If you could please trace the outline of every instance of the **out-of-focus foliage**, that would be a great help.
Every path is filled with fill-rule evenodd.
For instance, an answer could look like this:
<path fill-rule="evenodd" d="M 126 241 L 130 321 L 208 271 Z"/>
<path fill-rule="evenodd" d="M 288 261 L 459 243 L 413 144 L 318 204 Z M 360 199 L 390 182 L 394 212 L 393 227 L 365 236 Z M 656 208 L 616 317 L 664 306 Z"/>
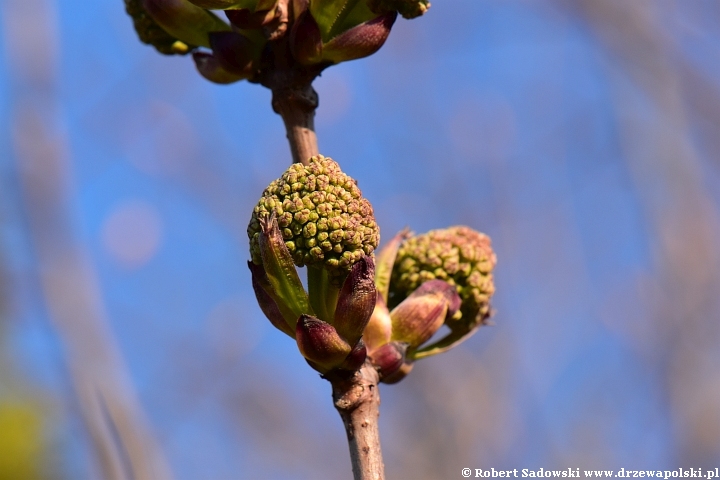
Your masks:
<path fill-rule="evenodd" d="M 6 353 L 7 347 L 6 332 L 8 328 L 8 316 L 11 310 L 8 300 L 7 294 L 10 289 L 6 262 L 3 256 L 4 252 L 0 252 L 0 480 L 33 480 L 52 477 L 48 475 L 47 434 L 47 411 L 38 400 L 26 393 L 21 393 L 18 380 L 13 377 Z M 3 212 L 0 210 L 0 226 L 4 225 Z"/>
<path fill-rule="evenodd" d="M 42 411 L 30 401 L 0 399 L 0 480 L 33 480 L 43 478 L 44 456 L 44 446 L 42 415 Z"/>

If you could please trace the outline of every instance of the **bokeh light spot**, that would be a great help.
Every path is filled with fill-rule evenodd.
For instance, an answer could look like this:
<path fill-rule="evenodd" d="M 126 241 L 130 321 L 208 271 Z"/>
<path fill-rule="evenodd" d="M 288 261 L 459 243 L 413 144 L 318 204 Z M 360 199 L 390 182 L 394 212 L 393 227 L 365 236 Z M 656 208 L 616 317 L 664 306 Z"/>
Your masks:
<path fill-rule="evenodd" d="M 124 268 L 134 269 L 142 266 L 152 259 L 158 251 L 162 238 L 163 228 L 161 218 L 155 207 L 147 202 L 132 200 L 122 203 L 114 208 L 105 220 L 102 227 L 101 236 L 102 243 L 107 253 Z"/>

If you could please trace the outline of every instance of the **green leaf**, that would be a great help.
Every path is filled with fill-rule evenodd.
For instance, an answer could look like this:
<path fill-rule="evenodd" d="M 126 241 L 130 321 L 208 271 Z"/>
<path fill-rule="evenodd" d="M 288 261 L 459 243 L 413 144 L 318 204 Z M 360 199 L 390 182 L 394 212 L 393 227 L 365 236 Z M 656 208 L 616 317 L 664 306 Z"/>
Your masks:
<path fill-rule="evenodd" d="M 259 245 L 262 258 L 262 262 L 268 281 L 272 287 L 273 291 L 293 312 L 294 320 L 291 324 L 294 329 L 296 320 L 303 314 L 313 314 L 308 298 L 298 275 L 290 253 L 286 247 L 274 215 L 263 217 L 260 220 L 261 231 L 259 235 Z"/>
<path fill-rule="evenodd" d="M 275 294 L 261 265 L 256 265 L 249 260 L 248 265 L 251 271 L 253 288 L 259 306 L 266 316 L 275 327 L 292 337 L 295 336 L 294 328 L 297 318 L 289 307 L 280 299 Z"/>
<path fill-rule="evenodd" d="M 191 3 L 187 0 L 143 0 L 143 5 L 148 13 L 166 32 L 185 43 L 206 47 L 210 48 L 208 34 L 212 32 L 225 31 L 230 30 L 230 26 L 212 13 Z"/>
<path fill-rule="evenodd" d="M 378 16 L 370 10 L 365 0 L 310 0 L 310 12 L 320 28 L 323 42 L 328 42 L 337 35 L 353 27 Z"/>

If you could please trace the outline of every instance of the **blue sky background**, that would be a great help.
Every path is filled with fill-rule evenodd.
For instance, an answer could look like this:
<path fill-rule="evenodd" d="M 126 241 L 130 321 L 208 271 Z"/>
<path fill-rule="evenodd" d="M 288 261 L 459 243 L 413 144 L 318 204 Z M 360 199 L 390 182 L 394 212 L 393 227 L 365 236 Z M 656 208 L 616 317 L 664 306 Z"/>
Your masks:
<path fill-rule="evenodd" d="M 389 478 L 459 478 L 462 467 L 652 469 L 715 467 L 720 463 L 720 187 L 718 124 L 720 120 L 720 5 L 713 1 L 509 1 L 457 0 L 435 3 L 426 15 L 410 22 L 399 18 L 385 46 L 375 56 L 329 68 L 314 84 L 321 98 L 316 123 L 321 152 L 339 161 L 373 204 L 385 241 L 406 225 L 419 232 L 463 223 L 491 235 L 497 258 L 494 328 L 485 328 L 455 351 L 418 363 L 412 375 L 398 385 L 382 387 L 381 430 Z M 291 161 L 280 118 L 270 109 L 270 92 L 255 84 L 214 85 L 201 79 L 189 58 L 163 57 L 137 40 L 121 0 L 48 2 L 56 64 L 54 90 L 45 121 L 62 137 L 69 158 L 62 230 L 86 256 L 97 277 L 98 295 L 152 432 L 177 479 L 241 478 L 296 479 L 347 478 L 350 468 L 342 425 L 331 404 L 329 385 L 304 363 L 291 339 L 273 330 L 256 305 L 250 288 L 246 228 L 252 208 L 265 185 L 281 174 Z M 66 351 L 54 326 L 41 278 L 43 267 L 33 235 L 13 133 L 20 98 L 32 96 L 32 86 L 13 76 L 11 29 L 0 24 L 0 216 L 4 304 L 2 330 L 4 382 L 0 382 L 0 398 L 19 390 L 43 403 L 45 456 L 58 478 L 93 478 L 98 464 L 67 374 Z M 0 8 L 0 20 L 6 21 L 9 8 Z"/>

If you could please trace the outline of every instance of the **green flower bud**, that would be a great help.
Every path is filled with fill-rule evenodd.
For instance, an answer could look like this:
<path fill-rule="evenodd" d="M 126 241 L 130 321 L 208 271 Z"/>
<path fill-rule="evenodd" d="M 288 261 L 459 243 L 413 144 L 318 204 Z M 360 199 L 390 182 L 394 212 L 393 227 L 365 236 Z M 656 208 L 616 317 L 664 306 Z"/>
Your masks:
<path fill-rule="evenodd" d="M 496 263 L 496 257 L 492 249 L 489 237 L 466 226 L 457 226 L 446 229 L 433 230 L 425 234 L 414 236 L 404 241 L 398 250 L 390 285 L 390 305 L 396 305 L 406 298 L 424 282 L 435 279 L 441 279 L 456 287 L 458 293 L 462 301 L 460 319 L 456 313 L 456 317 L 445 322 L 450 328 L 467 330 L 484 321 L 490 316 L 490 298 L 494 292 L 492 271 Z"/>
<path fill-rule="evenodd" d="M 308 166 L 294 164 L 278 179 L 274 181 L 266 188 L 253 212 L 248 228 L 252 261 L 257 264 L 262 263 L 261 252 L 258 241 L 261 229 L 260 218 L 274 214 L 277 218 L 286 247 L 291 253 L 295 265 L 301 267 L 306 265 L 328 271 L 333 276 L 344 277 L 363 256 L 372 254 L 379 242 L 379 230 L 375 220 L 372 207 L 368 200 L 363 198 L 355 180 L 343 173 L 337 163 L 331 159 L 319 155 L 311 158 Z"/>

